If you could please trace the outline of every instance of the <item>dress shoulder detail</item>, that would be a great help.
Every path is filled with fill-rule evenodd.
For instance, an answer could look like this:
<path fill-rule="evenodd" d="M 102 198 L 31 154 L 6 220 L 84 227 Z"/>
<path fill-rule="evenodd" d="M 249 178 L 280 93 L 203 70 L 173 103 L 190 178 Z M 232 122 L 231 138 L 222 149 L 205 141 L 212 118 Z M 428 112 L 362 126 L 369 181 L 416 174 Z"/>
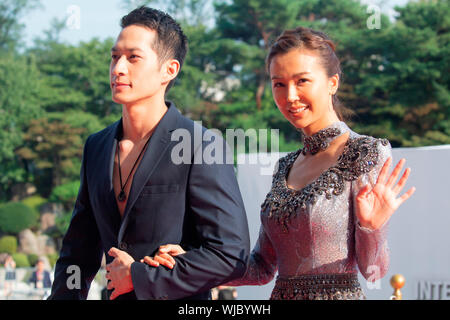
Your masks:
<path fill-rule="evenodd" d="M 359 136 L 355 138 L 350 138 L 343 153 L 339 158 L 336 166 L 342 173 L 346 181 L 353 181 L 359 178 L 363 174 L 370 172 L 380 161 L 380 144 L 385 147 L 390 145 L 388 139 L 381 139 L 368 136 Z"/>

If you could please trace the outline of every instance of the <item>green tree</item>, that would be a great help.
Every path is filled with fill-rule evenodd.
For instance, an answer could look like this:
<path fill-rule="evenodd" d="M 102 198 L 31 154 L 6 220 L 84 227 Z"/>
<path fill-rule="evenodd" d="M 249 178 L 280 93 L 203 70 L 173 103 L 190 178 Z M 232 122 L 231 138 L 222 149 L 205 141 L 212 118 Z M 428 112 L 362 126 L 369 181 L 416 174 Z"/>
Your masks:
<path fill-rule="evenodd" d="M 41 116 L 44 113 L 40 107 L 38 96 L 39 92 L 38 77 L 38 73 L 34 59 L 10 53 L 8 54 L 0 55 L 0 161 L 0 170 L 2 174 L 0 178 L 0 197 L 6 200 L 10 195 L 8 190 L 16 183 L 26 181 L 26 172 L 15 153 L 15 152 L 23 143 L 23 132 L 31 119 Z"/>
<path fill-rule="evenodd" d="M 408 3 L 405 7 L 396 9 L 400 14 L 397 20 L 395 40 L 399 41 L 395 58 L 391 60 L 392 66 L 398 76 L 395 85 L 395 90 L 390 99 L 393 103 L 397 103 L 405 106 L 401 115 L 401 127 L 406 129 L 410 138 L 405 141 L 404 146 L 412 146 L 450 143 L 450 132 L 448 128 L 450 116 L 450 77 L 448 73 L 450 69 L 450 6 L 448 1 L 443 0 L 423 1 Z"/>
<path fill-rule="evenodd" d="M 15 236 L 4 236 L 0 238 L 0 253 L 7 253 L 12 255 L 12 254 L 16 253 L 17 249 L 17 240 Z"/>
<path fill-rule="evenodd" d="M 34 9 L 40 7 L 40 3 L 39 0 L 3 0 L 0 4 L 0 51 L 14 51 L 19 44 L 18 42 L 23 26 L 19 21 L 25 14 Z"/>
<path fill-rule="evenodd" d="M 21 231 L 25 229 L 34 227 L 37 223 L 39 216 L 32 209 L 25 205 L 19 202 L 8 202 L 0 207 L 0 230 L 3 232 L 15 235 Z"/>
<path fill-rule="evenodd" d="M 16 263 L 16 267 L 19 268 L 25 268 L 30 267 L 30 263 L 26 254 L 22 253 L 14 253 L 16 254 L 12 254 L 12 257 Z"/>
<path fill-rule="evenodd" d="M 265 68 L 264 60 L 271 43 L 284 29 L 293 27 L 296 22 L 304 3 L 299 1 L 281 0 L 249 0 L 235 0 L 230 3 L 229 1 L 221 1 L 216 4 L 216 9 L 218 13 L 217 26 L 220 33 L 223 37 L 236 40 L 235 50 L 233 56 L 239 60 L 233 67 L 237 64 L 241 70 L 246 87 L 251 87 L 254 93 L 256 107 L 259 111 L 262 106 L 262 99 L 268 78 Z"/>
<path fill-rule="evenodd" d="M 55 241 L 57 248 L 58 253 L 62 246 L 62 241 L 68 229 L 72 217 L 72 213 L 67 212 L 60 215 L 55 218 L 55 226 L 46 231 L 45 233 L 52 238 Z"/>
<path fill-rule="evenodd" d="M 32 209 L 38 214 L 40 213 L 40 207 L 44 204 L 48 202 L 48 200 L 37 195 L 34 195 L 21 200 L 22 203 L 26 205 Z"/>
<path fill-rule="evenodd" d="M 360 98 L 351 102 L 359 118 L 358 130 L 367 134 L 389 137 L 393 146 L 414 146 L 450 143 L 449 119 L 450 111 L 449 76 L 444 70 L 450 69 L 449 57 L 450 49 L 449 39 L 450 9 L 447 1 L 421 1 L 408 3 L 405 7 L 396 7 L 399 15 L 395 22 L 391 24 L 386 23 L 380 31 L 367 30 L 368 37 L 355 41 L 351 49 L 359 61 L 352 70 L 351 77 L 355 95 Z"/>
<path fill-rule="evenodd" d="M 43 107 L 48 112 L 56 112 L 77 111 L 88 112 L 101 118 L 113 113 L 119 113 L 121 109 L 119 105 L 113 102 L 111 98 L 109 75 L 110 55 L 110 50 L 113 45 L 113 39 L 101 41 L 94 39 L 86 43 L 82 42 L 77 46 L 56 42 L 52 39 L 39 41 L 37 48 L 30 49 L 29 54 L 36 57 L 41 75 L 41 89 L 39 98 Z"/>
<path fill-rule="evenodd" d="M 52 192 L 50 196 L 49 200 L 53 202 L 62 203 L 65 211 L 70 211 L 74 206 L 80 185 L 80 181 L 76 180 L 53 188 Z"/>
<path fill-rule="evenodd" d="M 74 159 L 79 159 L 82 155 L 82 147 L 81 134 L 86 130 L 82 128 L 75 128 L 66 123 L 62 120 L 63 114 L 48 114 L 48 118 L 43 118 L 32 120 L 29 128 L 24 135 L 25 146 L 17 150 L 17 154 L 23 159 L 28 162 L 29 172 L 33 175 L 35 184 L 39 186 L 38 189 L 45 198 L 49 195 L 53 187 L 60 185 L 68 180 L 72 180 L 75 171 L 79 172 L 79 168 L 75 168 Z"/>
<path fill-rule="evenodd" d="M 37 94 L 39 90 L 38 81 L 38 74 L 34 60 L 19 53 L 19 49 L 21 45 L 23 26 L 20 21 L 28 12 L 39 7 L 41 3 L 37 0 L 5 0 L 0 3 L 0 171 L 2 175 L 0 179 L 0 199 L 5 200 L 9 199 L 11 187 L 15 184 L 25 181 L 26 174 L 14 152 L 16 148 L 22 144 L 22 132 L 29 119 L 38 116 L 41 112 Z"/>
<path fill-rule="evenodd" d="M 39 259 L 39 256 L 35 254 L 28 254 L 27 257 L 27 259 L 30 265 L 33 266 L 36 264 Z"/>

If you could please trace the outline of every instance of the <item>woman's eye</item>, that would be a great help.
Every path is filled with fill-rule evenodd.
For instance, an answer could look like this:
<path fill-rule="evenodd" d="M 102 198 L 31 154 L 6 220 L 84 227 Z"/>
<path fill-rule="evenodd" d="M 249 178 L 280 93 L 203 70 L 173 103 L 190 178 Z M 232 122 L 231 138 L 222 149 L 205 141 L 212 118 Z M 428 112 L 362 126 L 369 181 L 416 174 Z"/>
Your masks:
<path fill-rule="evenodd" d="M 278 82 L 276 83 L 275 84 L 274 82 L 273 87 L 283 87 L 284 85 L 282 83 Z"/>
<path fill-rule="evenodd" d="M 140 57 L 136 55 L 130 55 L 130 59 L 135 59 Z"/>
<path fill-rule="evenodd" d="M 298 84 L 300 84 L 304 83 L 308 81 L 307 79 L 299 79 L 298 82 Z"/>

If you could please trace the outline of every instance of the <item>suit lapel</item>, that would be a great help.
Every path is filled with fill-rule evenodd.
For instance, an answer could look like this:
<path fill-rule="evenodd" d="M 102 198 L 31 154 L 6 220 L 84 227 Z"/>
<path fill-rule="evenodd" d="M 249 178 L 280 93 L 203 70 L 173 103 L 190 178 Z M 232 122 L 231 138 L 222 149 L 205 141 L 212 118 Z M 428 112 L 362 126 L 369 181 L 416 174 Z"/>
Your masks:
<path fill-rule="evenodd" d="M 120 215 L 115 198 L 113 182 L 113 176 L 115 152 L 117 144 L 122 128 L 122 118 L 114 123 L 109 132 L 103 141 L 102 151 L 98 154 L 101 159 L 97 162 L 101 165 L 96 169 L 98 172 L 107 171 L 97 176 L 104 177 L 105 180 L 98 182 L 98 194 L 101 194 L 101 202 L 103 205 L 101 206 L 103 213 L 108 216 L 113 224 L 114 228 L 119 228 L 121 218 Z"/>
<path fill-rule="evenodd" d="M 108 140 L 108 153 L 106 153 L 109 157 L 109 165 L 107 166 L 108 172 L 108 182 L 109 186 L 108 190 L 110 190 L 109 195 L 109 200 L 111 200 L 111 212 L 112 218 L 116 218 L 115 222 L 119 220 L 119 224 L 121 220 L 119 209 L 117 205 L 113 181 L 114 163 L 117 145 L 119 140 L 122 135 L 122 118 L 116 122 L 117 124 L 113 131 L 113 135 L 112 139 Z"/>
<path fill-rule="evenodd" d="M 137 168 L 133 178 L 129 196 L 128 199 L 123 216 L 123 218 L 118 237 L 118 243 L 121 243 L 129 218 L 129 213 L 134 205 L 144 186 L 158 166 L 158 164 L 169 146 L 171 141 L 170 136 L 171 132 L 177 127 L 177 121 L 180 114 L 179 112 L 171 102 L 166 113 L 160 121 L 155 130 L 144 153 L 143 157 Z"/>

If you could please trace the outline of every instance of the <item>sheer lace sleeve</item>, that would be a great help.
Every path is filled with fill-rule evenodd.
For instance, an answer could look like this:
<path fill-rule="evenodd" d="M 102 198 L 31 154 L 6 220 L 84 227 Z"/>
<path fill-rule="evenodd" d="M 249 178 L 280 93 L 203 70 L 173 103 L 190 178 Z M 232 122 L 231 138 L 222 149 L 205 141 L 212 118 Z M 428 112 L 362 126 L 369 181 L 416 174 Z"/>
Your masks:
<path fill-rule="evenodd" d="M 389 265 L 389 250 L 387 242 L 388 221 L 377 230 L 373 230 L 361 227 L 355 214 L 355 242 L 356 256 L 358 267 L 365 279 L 373 282 L 383 277 L 387 272 Z M 353 203 L 360 189 L 367 184 L 374 185 L 381 170 L 385 162 L 391 155 L 391 146 L 386 140 L 374 139 L 374 154 L 373 159 L 368 161 L 372 166 L 368 172 L 360 175 L 356 180 L 352 182 L 352 189 Z M 353 207 L 353 214 L 355 212 Z"/>
<path fill-rule="evenodd" d="M 261 224 L 257 242 L 251 253 L 248 265 L 246 272 L 242 278 L 234 280 L 223 285 L 232 286 L 255 285 L 264 285 L 268 283 L 273 279 L 278 268 L 277 267 L 276 254 L 271 242 L 264 230 L 264 226 Z"/>
<path fill-rule="evenodd" d="M 274 277 L 278 269 L 276 254 L 270 239 L 265 231 L 263 222 L 262 224 L 261 222 L 258 239 L 250 255 L 246 272 L 240 279 L 236 279 L 223 285 L 232 286 L 257 285 L 264 285 L 270 282 Z M 278 171 L 280 163 L 279 159 L 274 166 L 273 179 Z M 270 191 L 261 207 L 262 212 L 266 209 L 265 204 L 270 194 Z"/>

